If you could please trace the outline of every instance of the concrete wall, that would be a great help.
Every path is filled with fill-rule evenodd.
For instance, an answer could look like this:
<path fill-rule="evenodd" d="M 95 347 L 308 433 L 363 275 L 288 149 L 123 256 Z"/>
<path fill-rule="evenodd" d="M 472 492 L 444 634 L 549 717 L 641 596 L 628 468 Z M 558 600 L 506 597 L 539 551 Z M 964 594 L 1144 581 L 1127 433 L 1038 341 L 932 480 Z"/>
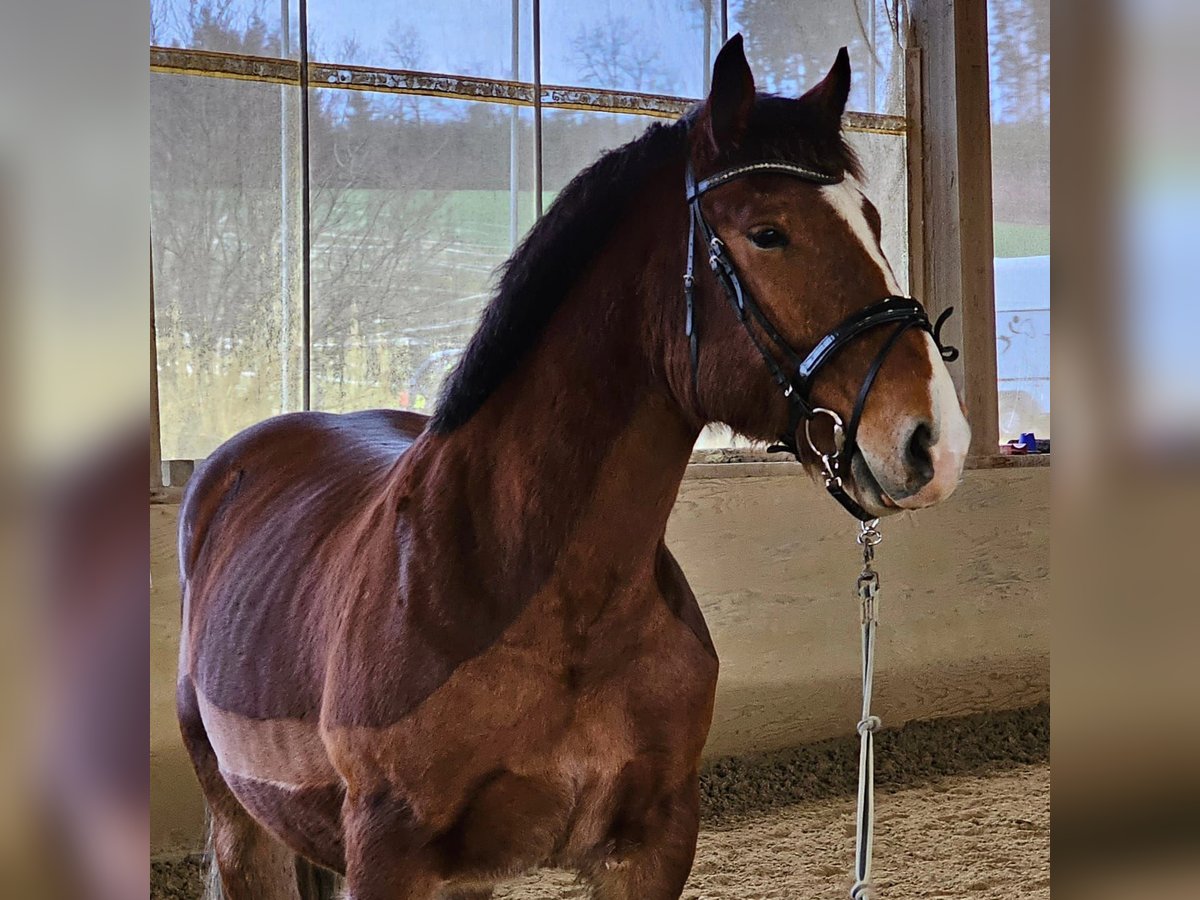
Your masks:
<path fill-rule="evenodd" d="M 722 660 L 717 705 L 707 750 L 713 756 L 776 748 L 854 732 L 859 702 L 859 612 L 854 583 L 862 560 L 854 539 L 858 526 L 805 477 L 712 478 L 695 466 L 684 483 L 667 537 L 700 600 Z M 884 520 L 876 561 L 882 583 L 876 683 L 877 711 L 890 727 L 911 720 L 1030 705 L 1049 697 L 1049 468 L 973 470 L 947 506 Z"/>
<path fill-rule="evenodd" d="M 856 525 L 792 465 L 749 463 L 692 466 L 684 481 L 667 537 L 701 602 L 723 665 L 707 753 L 713 756 L 776 748 L 851 733 L 858 716 L 858 608 L 853 589 L 861 558 L 854 540 Z M 885 521 L 877 560 L 883 583 L 875 708 L 889 727 L 909 720 L 1025 706 L 1049 698 L 1049 468 L 972 470 L 953 500 L 943 507 Z M 199 839 L 204 810 L 174 722 L 173 699 L 179 612 L 174 541 L 177 506 L 150 506 L 153 589 L 151 613 L 151 723 L 152 851 L 157 854 L 193 848 Z"/>

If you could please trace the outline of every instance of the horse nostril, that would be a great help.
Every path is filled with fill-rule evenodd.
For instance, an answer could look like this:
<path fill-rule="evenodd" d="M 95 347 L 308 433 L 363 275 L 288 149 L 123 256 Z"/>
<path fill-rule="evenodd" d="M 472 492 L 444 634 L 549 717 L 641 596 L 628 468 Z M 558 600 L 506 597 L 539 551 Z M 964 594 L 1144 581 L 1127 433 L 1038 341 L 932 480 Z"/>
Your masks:
<path fill-rule="evenodd" d="M 933 479 L 934 471 L 931 449 L 935 443 L 932 428 L 927 424 L 922 422 L 915 427 L 910 437 L 906 450 L 906 461 L 914 491 L 918 490 Z"/>

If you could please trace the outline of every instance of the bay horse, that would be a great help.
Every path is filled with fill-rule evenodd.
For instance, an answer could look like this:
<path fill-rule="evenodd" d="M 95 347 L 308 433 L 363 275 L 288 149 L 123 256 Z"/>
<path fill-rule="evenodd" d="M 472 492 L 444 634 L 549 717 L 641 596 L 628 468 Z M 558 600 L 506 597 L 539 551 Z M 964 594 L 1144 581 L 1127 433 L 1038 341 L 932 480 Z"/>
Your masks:
<path fill-rule="evenodd" d="M 573 869 L 604 900 L 678 898 L 690 873 L 698 832 L 700 762 L 712 712 L 719 661 L 695 597 L 664 540 L 667 521 L 698 434 L 711 421 L 764 441 L 797 426 L 789 386 L 781 396 L 774 338 L 805 349 L 885 296 L 896 302 L 901 289 L 880 247 L 880 216 L 862 193 L 857 163 L 840 130 L 852 74 L 844 48 L 827 77 L 798 100 L 758 94 L 738 36 L 715 60 L 710 96 L 689 113 L 605 155 L 571 182 L 513 255 L 432 417 L 398 411 L 287 414 L 256 425 L 221 445 L 188 485 L 178 528 L 184 615 L 177 699 L 182 734 L 209 806 L 217 871 L 228 900 L 294 900 L 323 894 L 326 870 L 343 876 L 352 900 L 489 898 L 496 883 L 537 866 Z M 960 478 L 970 433 L 938 345 L 921 310 L 917 328 L 857 327 L 809 386 L 812 405 L 856 414 L 857 435 L 838 482 L 866 516 L 928 506 L 949 497 Z M 692 265 L 693 243 L 709 233 L 713 274 Z M 727 295 L 734 281 L 757 312 L 747 319 Z M 799 455 L 814 472 L 818 460 L 802 445 Z"/>

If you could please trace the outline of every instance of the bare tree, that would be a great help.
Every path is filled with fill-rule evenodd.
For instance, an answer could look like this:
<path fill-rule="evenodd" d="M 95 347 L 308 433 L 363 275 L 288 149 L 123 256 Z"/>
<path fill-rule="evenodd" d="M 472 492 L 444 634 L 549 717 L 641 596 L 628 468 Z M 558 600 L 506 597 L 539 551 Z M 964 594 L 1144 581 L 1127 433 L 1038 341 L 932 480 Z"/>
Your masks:
<path fill-rule="evenodd" d="M 424 42 L 417 31 L 410 25 L 406 25 L 399 21 L 395 21 L 390 28 L 384 46 L 397 68 L 411 70 L 422 69 L 426 51 Z M 404 105 L 411 114 L 415 124 L 419 127 L 421 119 L 421 103 L 418 97 L 404 98 Z"/>
<path fill-rule="evenodd" d="M 580 26 L 571 42 L 574 59 L 580 73 L 588 80 L 601 86 L 648 92 L 663 90 L 666 73 L 661 61 L 660 52 L 652 43 L 631 39 L 636 32 L 627 16 L 610 16 L 592 27 Z"/>
<path fill-rule="evenodd" d="M 299 297 L 299 152 L 295 121 L 280 106 L 300 101 L 297 87 L 159 74 L 152 80 L 152 228 L 165 450 L 168 456 L 200 456 L 241 427 L 281 410 L 281 383 L 285 370 L 298 396 L 299 311 L 283 309 Z M 407 320 L 419 317 L 422 273 L 444 243 L 436 216 L 447 192 L 428 188 L 428 161 L 396 158 L 397 130 L 409 125 L 360 92 L 313 91 L 310 109 L 314 394 L 325 407 L 388 402 L 413 366 L 401 339 Z M 160 24 L 173 15 L 183 30 L 174 32 L 179 42 L 252 55 L 272 55 L 279 36 L 258 17 L 242 18 L 228 0 L 196 0 L 188 5 L 163 3 L 154 12 Z"/>

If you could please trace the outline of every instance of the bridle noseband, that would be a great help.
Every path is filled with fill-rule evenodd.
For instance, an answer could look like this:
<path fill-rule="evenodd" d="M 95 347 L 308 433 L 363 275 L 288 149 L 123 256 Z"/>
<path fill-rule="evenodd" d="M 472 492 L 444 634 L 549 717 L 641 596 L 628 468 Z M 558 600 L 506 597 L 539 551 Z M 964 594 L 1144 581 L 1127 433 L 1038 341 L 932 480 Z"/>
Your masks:
<path fill-rule="evenodd" d="M 959 350 L 941 343 L 940 330 L 954 308 L 947 308 L 933 324 L 919 300 L 892 295 L 849 316 L 820 339 L 804 357 L 788 343 L 741 282 L 726 246 L 707 222 L 699 200 L 707 192 L 736 179 L 759 173 L 783 174 L 823 186 L 842 182 L 842 178 L 784 161 L 762 161 L 730 168 L 697 182 L 689 161 L 684 176 L 690 219 L 684 287 L 686 306 L 685 332 L 689 340 L 693 385 L 699 404 L 699 339 L 694 300 L 694 262 L 695 236 L 698 229 L 708 248 L 710 266 L 739 319 L 789 405 L 789 431 L 770 449 L 790 452 L 801 459 L 796 435 L 803 422 L 808 446 L 821 461 L 827 490 L 851 515 L 862 521 L 874 519 L 844 490 L 841 465 L 854 457 L 857 431 L 868 395 L 885 360 L 903 333 L 914 326 L 930 333 L 946 361 L 957 359 Z M 847 426 L 833 410 L 815 405 L 810 395 L 817 375 L 842 347 L 870 329 L 891 324 L 896 326 L 874 358 L 860 388 Z M 812 439 L 811 422 L 824 414 L 833 424 L 833 448 L 824 453 Z M 766 347 L 750 322 L 755 322 L 773 348 Z M 773 351 L 777 351 L 784 361 L 781 365 Z"/>

